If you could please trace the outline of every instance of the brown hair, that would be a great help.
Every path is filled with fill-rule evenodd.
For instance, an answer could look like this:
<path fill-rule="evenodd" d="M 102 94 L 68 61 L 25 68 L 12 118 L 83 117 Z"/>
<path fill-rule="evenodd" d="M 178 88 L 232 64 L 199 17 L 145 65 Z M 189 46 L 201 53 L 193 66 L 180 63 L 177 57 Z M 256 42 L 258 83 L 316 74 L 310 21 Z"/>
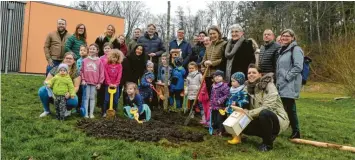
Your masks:
<path fill-rule="evenodd" d="M 139 94 L 139 92 L 137 84 L 136 84 L 132 82 L 127 82 L 125 88 L 126 93 L 127 91 L 128 87 L 132 86 L 135 90 L 135 95 Z"/>
<path fill-rule="evenodd" d="M 82 39 L 86 44 L 87 33 L 86 32 L 86 28 L 84 24 L 79 24 L 76 26 L 75 33 L 75 37 L 78 39 Z M 78 30 L 80 27 L 80 26 L 84 26 L 84 32 L 82 36 L 79 35 Z"/>
<path fill-rule="evenodd" d="M 118 35 L 117 39 L 118 38 L 122 36 L 124 39 L 124 43 L 125 41 L 125 36 L 122 34 Z"/>
<path fill-rule="evenodd" d="M 62 62 L 64 62 L 65 57 L 69 56 L 69 55 L 73 57 L 74 61 L 73 65 L 69 68 L 69 74 L 71 78 L 72 79 L 76 78 L 73 76 L 77 75 L 77 71 L 78 72 L 76 63 L 75 58 L 75 54 L 73 52 L 69 51 L 70 52 L 66 52 L 64 55 L 64 58 Z"/>
<path fill-rule="evenodd" d="M 85 48 L 87 50 L 87 54 L 89 49 L 87 46 L 88 45 L 83 44 L 84 45 L 80 45 L 79 50 L 81 48 Z"/>
<path fill-rule="evenodd" d="M 294 31 L 291 29 L 286 29 L 282 31 L 280 35 L 282 36 L 283 34 L 288 33 L 289 33 L 292 38 L 294 38 L 294 40 L 296 40 L 296 36 Z"/>
<path fill-rule="evenodd" d="M 219 35 L 218 39 L 220 39 L 218 40 L 222 39 L 222 34 L 219 28 L 218 27 L 213 25 L 214 26 L 212 26 L 208 29 L 208 33 L 210 33 L 210 30 L 212 30 L 216 31 Z"/>
<path fill-rule="evenodd" d="M 113 58 L 117 58 L 117 59 L 116 63 L 119 64 L 121 64 L 123 60 L 123 54 L 120 50 L 116 49 L 112 49 L 108 55 L 108 64 L 112 64 L 114 63 Z"/>
<path fill-rule="evenodd" d="M 109 46 L 112 50 L 113 46 L 110 42 L 106 42 L 105 44 L 104 42 L 103 48 L 106 48 L 104 47 Z"/>
<path fill-rule="evenodd" d="M 249 63 L 248 70 L 251 68 L 255 68 L 259 73 L 261 73 L 261 69 L 257 66 L 255 65 L 257 64 L 252 63 L 250 65 Z"/>
<path fill-rule="evenodd" d="M 198 64 L 195 62 L 193 61 L 189 63 L 188 66 L 194 66 L 196 70 L 197 69 L 198 71 Z"/>

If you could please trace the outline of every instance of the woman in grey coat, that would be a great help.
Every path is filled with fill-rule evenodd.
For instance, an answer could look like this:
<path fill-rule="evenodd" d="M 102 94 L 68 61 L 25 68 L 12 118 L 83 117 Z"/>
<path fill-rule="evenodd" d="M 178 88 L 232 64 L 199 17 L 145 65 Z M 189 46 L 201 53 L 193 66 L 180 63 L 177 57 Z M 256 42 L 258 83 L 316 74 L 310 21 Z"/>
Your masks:
<path fill-rule="evenodd" d="M 285 29 L 281 34 L 282 47 L 279 51 L 279 57 L 277 61 L 276 77 L 277 79 L 276 84 L 284 107 L 288 115 L 290 122 L 292 130 L 291 139 L 296 138 L 300 138 L 300 132 L 297 114 L 296 109 L 295 99 L 298 99 L 300 94 L 302 79 L 301 73 L 303 68 L 303 52 L 301 48 L 297 44 L 294 31 L 290 29 Z"/>

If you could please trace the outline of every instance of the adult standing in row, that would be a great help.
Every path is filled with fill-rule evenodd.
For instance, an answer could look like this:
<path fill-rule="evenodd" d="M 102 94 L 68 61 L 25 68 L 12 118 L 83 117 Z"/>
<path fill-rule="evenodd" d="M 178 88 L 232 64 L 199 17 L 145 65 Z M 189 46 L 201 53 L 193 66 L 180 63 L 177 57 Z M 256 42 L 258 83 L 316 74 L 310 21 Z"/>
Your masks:
<path fill-rule="evenodd" d="M 241 26 L 237 24 L 233 24 L 230 28 L 232 39 L 228 41 L 225 51 L 225 56 L 227 60 L 225 80 L 226 79 L 229 83 L 231 74 L 235 73 L 236 72 L 242 72 L 246 75 L 247 75 L 248 69 L 249 64 L 254 63 L 255 63 L 255 57 L 254 53 L 253 44 L 251 40 L 247 40 L 244 36 L 244 32 Z"/>
<path fill-rule="evenodd" d="M 112 49 L 120 49 L 120 44 L 117 38 L 115 38 L 115 31 L 116 31 L 114 26 L 110 24 L 110 25 L 107 26 L 106 31 L 106 32 L 98 37 L 97 38 L 95 41 L 95 42 L 99 47 L 99 51 L 98 56 L 100 57 L 104 55 L 104 44 L 108 42 L 112 45 Z"/>
<path fill-rule="evenodd" d="M 147 61 L 147 57 L 148 56 L 144 55 L 145 49 L 143 45 L 141 44 L 137 44 L 135 47 L 127 57 L 127 58 L 130 68 L 127 69 L 131 72 L 130 73 L 126 79 L 127 82 L 133 82 L 137 84 L 138 84 L 139 79 L 143 76 Z M 123 72 L 125 72 L 126 68 L 125 67 Z M 124 75 L 126 75 L 125 73 Z"/>
<path fill-rule="evenodd" d="M 119 43 L 120 51 L 124 54 L 122 55 L 127 56 L 127 52 L 128 52 L 127 46 L 125 42 L 125 36 L 122 34 L 117 37 Z"/>
<path fill-rule="evenodd" d="M 302 84 L 302 77 L 301 73 L 303 68 L 303 63 L 304 59 L 302 50 L 297 44 L 294 31 L 290 29 L 285 29 L 281 34 L 282 46 L 279 52 L 279 57 L 277 61 L 277 65 L 276 74 L 277 79 L 276 84 L 284 107 L 289 117 L 292 130 L 292 135 L 288 138 L 300 138 L 300 132 L 298 119 L 296 110 L 296 106 L 295 99 L 298 99 L 300 92 Z"/>
<path fill-rule="evenodd" d="M 86 28 L 84 24 L 79 24 L 76 26 L 75 33 L 67 39 L 65 46 L 65 52 L 73 52 L 75 55 L 75 61 L 80 58 L 79 50 L 81 45 L 86 45 L 87 43 L 86 41 L 87 37 L 87 33 Z"/>
<path fill-rule="evenodd" d="M 193 55 L 191 59 L 193 61 L 195 61 L 199 64 L 202 60 L 204 56 L 206 49 L 205 40 L 206 40 L 205 38 L 207 37 L 207 33 L 205 31 L 201 31 L 200 33 L 199 31 L 198 40 L 197 44 L 192 48 L 192 50 Z"/>
<path fill-rule="evenodd" d="M 127 54 L 129 55 L 135 47 L 137 45 L 137 41 L 139 38 L 140 36 L 141 38 L 141 29 L 139 28 L 135 28 L 134 30 L 134 34 L 133 38 L 128 45 L 128 49 Z"/>
<path fill-rule="evenodd" d="M 153 24 L 149 24 L 147 27 L 147 31 L 143 36 L 138 39 L 137 43 L 142 44 L 143 44 L 144 48 L 144 54 L 149 58 L 147 59 L 152 59 L 152 60 L 154 64 L 154 74 L 157 78 L 157 74 L 159 58 L 166 50 L 164 46 L 163 41 L 158 37 L 158 33 L 156 31 L 156 26 Z"/>
<path fill-rule="evenodd" d="M 206 52 L 201 63 L 202 65 L 206 67 L 208 66 L 209 67 L 206 78 L 205 79 L 206 85 L 208 92 L 209 96 L 211 94 L 212 78 L 214 72 L 222 67 L 220 66 L 222 63 L 224 56 L 225 49 L 227 42 L 222 39 L 222 34 L 220 30 L 217 26 L 212 26 L 208 29 L 208 33 L 211 41 L 211 46 L 207 48 L 206 47 Z"/>
<path fill-rule="evenodd" d="M 48 63 L 46 70 L 46 77 L 52 68 L 57 66 L 62 62 L 65 51 L 65 44 L 66 40 L 70 37 L 70 35 L 66 29 L 66 20 L 64 19 L 58 19 L 57 22 L 57 30 L 50 33 L 47 36 L 44 47 L 45 57 Z"/>
<path fill-rule="evenodd" d="M 264 74 L 269 73 L 271 72 L 275 74 L 276 70 L 276 65 L 278 57 L 278 52 L 281 47 L 279 44 L 274 41 L 275 37 L 274 33 L 270 29 L 266 29 L 263 34 L 264 45 L 261 46 L 260 51 L 259 61 L 259 65 L 258 65 L 261 70 L 261 73 Z"/>
<path fill-rule="evenodd" d="M 190 57 L 192 53 L 192 49 L 190 43 L 186 42 L 184 38 L 184 29 L 179 29 L 177 32 L 177 38 L 169 43 L 169 51 L 171 51 L 173 49 L 180 49 L 180 51 L 181 55 L 180 55 L 183 59 L 183 66 L 187 71 L 187 65 L 190 61 Z"/>

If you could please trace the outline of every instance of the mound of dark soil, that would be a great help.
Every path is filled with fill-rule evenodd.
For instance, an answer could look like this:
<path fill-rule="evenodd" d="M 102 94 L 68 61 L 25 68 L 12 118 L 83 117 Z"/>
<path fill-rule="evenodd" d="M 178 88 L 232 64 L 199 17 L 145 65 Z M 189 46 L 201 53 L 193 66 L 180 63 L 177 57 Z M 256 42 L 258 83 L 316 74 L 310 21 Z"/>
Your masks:
<path fill-rule="evenodd" d="M 104 119 L 96 120 L 82 119 L 77 122 L 77 127 L 81 129 L 89 135 L 100 138 L 117 138 L 126 140 L 131 141 L 151 141 L 156 142 L 164 138 L 171 142 L 180 142 L 182 141 L 199 142 L 203 141 L 204 134 L 200 132 L 185 131 L 181 129 L 181 125 L 182 126 L 186 117 L 177 113 L 173 113 L 155 112 L 152 116 L 151 120 L 142 124 L 138 124 L 135 120 L 125 119 L 119 117 L 114 120 L 108 120 Z M 191 120 L 189 126 L 201 126 L 195 118 Z"/>

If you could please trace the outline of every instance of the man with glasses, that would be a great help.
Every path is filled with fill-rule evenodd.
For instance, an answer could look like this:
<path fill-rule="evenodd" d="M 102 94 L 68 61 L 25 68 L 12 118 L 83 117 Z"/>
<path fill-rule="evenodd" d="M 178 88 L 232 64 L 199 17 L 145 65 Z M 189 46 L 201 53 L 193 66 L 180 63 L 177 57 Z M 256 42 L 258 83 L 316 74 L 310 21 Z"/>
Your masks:
<path fill-rule="evenodd" d="M 271 29 L 266 29 L 263 34 L 264 45 L 262 45 L 260 49 L 259 66 L 261 70 L 262 74 L 271 73 L 269 72 L 275 73 L 276 69 L 276 64 L 278 57 L 278 50 L 279 50 L 281 46 L 277 43 L 274 40 L 275 36 Z"/>
<path fill-rule="evenodd" d="M 48 73 L 53 67 L 60 65 L 59 64 L 62 62 L 65 51 L 65 44 L 66 40 L 70 37 L 70 35 L 66 29 L 66 20 L 64 19 L 61 19 L 57 20 L 57 30 L 50 33 L 48 35 L 45 42 L 44 49 L 46 59 L 48 63 L 46 70 L 46 77 Z"/>
<path fill-rule="evenodd" d="M 169 51 L 171 51 L 173 49 L 180 49 L 180 55 L 183 59 L 183 66 L 187 71 L 187 65 L 190 61 L 190 57 L 192 53 L 192 49 L 190 43 L 186 42 L 184 38 L 184 29 L 179 29 L 177 32 L 177 39 L 174 40 L 169 43 Z"/>

